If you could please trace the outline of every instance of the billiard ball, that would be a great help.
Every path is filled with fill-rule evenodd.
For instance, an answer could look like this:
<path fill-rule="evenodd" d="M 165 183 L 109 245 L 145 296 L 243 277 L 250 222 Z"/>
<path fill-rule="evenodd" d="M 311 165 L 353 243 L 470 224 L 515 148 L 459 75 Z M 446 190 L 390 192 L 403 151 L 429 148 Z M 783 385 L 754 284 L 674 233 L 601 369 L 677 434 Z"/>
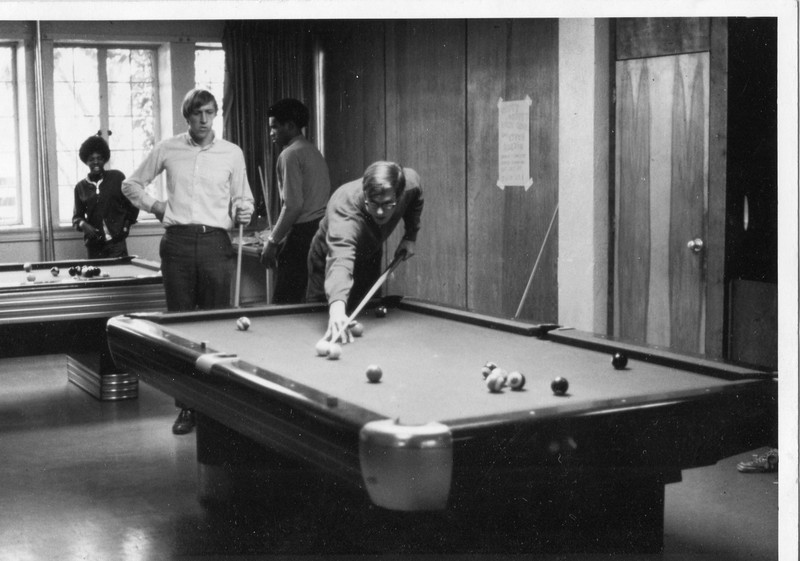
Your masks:
<path fill-rule="evenodd" d="M 513 390 L 522 390 L 525 384 L 526 380 L 523 374 L 518 371 L 513 371 L 508 374 L 507 381 L 508 386 Z"/>
<path fill-rule="evenodd" d="M 340 344 L 336 343 L 330 343 L 329 350 L 327 356 L 327 358 L 331 360 L 335 360 L 340 357 L 342 352 L 342 348 Z"/>
<path fill-rule="evenodd" d="M 490 392 L 495 393 L 500 393 L 506 382 L 506 378 L 496 369 L 489 374 L 490 375 L 486 378 L 485 382 Z"/>
<path fill-rule="evenodd" d="M 375 312 L 375 316 L 379 318 L 381 318 L 386 317 L 386 316 L 388 312 L 386 307 L 384 306 L 380 306 L 376 308 Z"/>
<path fill-rule="evenodd" d="M 32 282 L 34 282 L 36 279 L 36 275 L 31 273 L 27 275 L 27 281 Z"/>
<path fill-rule="evenodd" d="M 317 355 L 322 356 L 327 356 L 330 349 L 330 344 L 327 340 L 323 338 L 316 343 L 315 348 Z"/>
<path fill-rule="evenodd" d="M 77 267 L 73 266 L 71 266 L 68 270 L 69 275 L 74 277 L 75 276 L 80 273 Z"/>
<path fill-rule="evenodd" d="M 244 331 L 248 330 L 251 324 L 251 323 L 248 317 L 243 316 L 239 318 L 238 318 L 236 322 L 236 326 L 239 331 Z"/>
<path fill-rule="evenodd" d="M 27 262 L 23 264 L 23 268 L 25 272 L 31 272 L 32 270 L 32 264 L 28 262 Z"/>
<path fill-rule="evenodd" d="M 505 382 L 506 381 L 508 376 L 508 372 L 504 369 L 496 366 L 496 367 L 492 369 L 490 375 L 495 374 L 501 377 L 504 381 Z"/>
<path fill-rule="evenodd" d="M 568 379 L 561 377 L 556 377 L 551 383 L 551 389 L 555 395 L 563 396 L 567 393 L 569 386 Z"/>
<path fill-rule="evenodd" d="M 59 268 L 54 266 L 50 269 L 51 275 L 55 277 L 59 276 L 60 272 L 60 270 Z"/>
<path fill-rule="evenodd" d="M 493 362 L 489 361 L 488 360 L 482 368 L 482 374 L 484 379 L 486 379 L 489 375 L 493 369 L 497 368 L 497 364 Z"/>
<path fill-rule="evenodd" d="M 627 355 L 620 352 L 618 352 L 613 355 L 612 360 L 612 364 L 615 369 L 623 369 L 627 366 L 628 360 Z"/>
<path fill-rule="evenodd" d="M 373 364 L 368 366 L 366 370 L 366 376 L 369 382 L 376 383 L 380 381 L 383 373 L 381 367 Z"/>
<path fill-rule="evenodd" d="M 350 326 L 350 331 L 353 336 L 357 337 L 361 337 L 363 334 L 363 325 L 358 322 L 353 322 Z"/>

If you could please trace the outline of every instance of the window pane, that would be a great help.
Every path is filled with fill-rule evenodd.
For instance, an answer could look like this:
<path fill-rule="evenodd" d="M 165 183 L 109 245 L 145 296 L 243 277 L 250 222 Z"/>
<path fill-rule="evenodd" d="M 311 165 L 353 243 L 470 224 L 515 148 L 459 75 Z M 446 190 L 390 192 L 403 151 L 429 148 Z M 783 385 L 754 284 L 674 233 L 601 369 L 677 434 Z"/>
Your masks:
<path fill-rule="evenodd" d="M 22 188 L 19 167 L 20 160 L 18 130 L 18 117 L 16 112 L 15 93 L 16 86 L 15 67 L 15 57 L 16 49 L 12 46 L 2 46 L 0 50 L 0 103 L 3 107 L 0 111 L 0 129 L 3 133 L 0 137 L 0 226 L 8 226 L 22 224 Z"/>
<path fill-rule="evenodd" d="M 154 59 L 155 53 L 150 50 L 140 50 L 131 50 L 130 57 L 131 72 L 130 76 L 132 81 L 139 82 L 152 82 L 154 75 Z"/>
<path fill-rule="evenodd" d="M 203 48 L 195 50 L 195 87 L 207 89 L 214 95 L 217 101 L 219 109 L 217 116 L 213 124 L 213 128 L 216 134 L 222 137 L 223 133 L 223 102 L 225 67 L 225 54 L 223 48 Z"/>
<path fill-rule="evenodd" d="M 131 116 L 131 86 L 127 83 L 109 83 L 108 88 L 109 116 Z"/>
<path fill-rule="evenodd" d="M 97 83 L 98 79 L 97 70 L 98 66 L 97 57 L 97 50 L 93 48 L 75 48 L 73 51 L 73 78 L 75 82 L 82 82 Z"/>
<path fill-rule="evenodd" d="M 11 82 L 13 79 L 13 67 L 12 50 L 9 48 L 2 48 L 0 51 L 0 82 Z"/>
<path fill-rule="evenodd" d="M 107 53 L 106 64 L 106 69 L 109 82 L 123 82 L 128 83 L 131 79 L 130 51 L 126 49 L 109 49 Z"/>
<path fill-rule="evenodd" d="M 107 166 L 129 175 L 155 143 L 157 117 L 156 64 L 156 51 L 149 49 L 129 49 L 116 47 L 104 51 L 94 48 L 57 47 L 54 51 L 55 58 L 54 70 L 56 109 L 56 124 L 60 223 L 65 225 L 71 221 L 74 185 L 86 174 L 87 168 L 78 158 L 77 152 L 81 143 L 89 136 L 96 133 L 106 122 L 109 132 L 108 140 L 112 156 Z M 105 80 L 102 84 L 98 66 L 98 54 L 105 51 Z M 102 95 L 107 101 L 107 114 L 101 114 Z"/>
<path fill-rule="evenodd" d="M 13 82 L 9 79 L 8 81 L 0 81 L 0 116 L 6 116 L 10 117 L 16 115 L 15 98 L 15 91 Z"/>

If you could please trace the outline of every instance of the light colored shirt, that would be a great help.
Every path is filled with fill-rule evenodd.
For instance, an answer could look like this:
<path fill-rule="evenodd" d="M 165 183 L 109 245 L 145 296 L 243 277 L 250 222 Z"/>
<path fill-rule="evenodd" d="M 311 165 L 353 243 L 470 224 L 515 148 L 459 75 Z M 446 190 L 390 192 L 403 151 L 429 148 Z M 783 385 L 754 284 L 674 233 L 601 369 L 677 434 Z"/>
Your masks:
<path fill-rule="evenodd" d="M 122 192 L 137 208 L 151 212 L 157 200 L 146 192 L 144 188 L 165 170 L 167 197 L 163 223 L 168 226 L 173 225 L 199 224 L 226 229 L 234 227 L 235 207 L 254 209 L 253 197 L 248 183 L 243 153 L 238 146 L 223 139 L 216 138 L 206 146 L 197 145 L 187 132 L 165 140 L 157 144 L 132 175 L 123 182 Z"/>
<path fill-rule="evenodd" d="M 277 181 L 282 203 L 281 213 L 272 230 L 273 239 L 279 242 L 283 240 L 289 232 L 293 224 L 300 224 L 321 218 L 324 214 L 331 190 L 331 186 L 328 167 L 324 158 L 315 145 L 302 135 L 298 135 L 283 149 L 276 162 Z"/>

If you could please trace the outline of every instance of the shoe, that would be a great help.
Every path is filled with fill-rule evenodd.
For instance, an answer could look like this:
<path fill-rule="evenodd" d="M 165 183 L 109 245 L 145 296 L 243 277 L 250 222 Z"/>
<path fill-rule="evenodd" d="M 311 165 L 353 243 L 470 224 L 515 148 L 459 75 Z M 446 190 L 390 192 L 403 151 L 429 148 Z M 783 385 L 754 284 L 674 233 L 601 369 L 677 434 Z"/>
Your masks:
<path fill-rule="evenodd" d="M 737 471 L 744 473 L 770 473 L 777 472 L 778 468 L 778 449 L 771 449 L 760 455 L 754 454 L 752 461 L 745 461 L 737 463 Z"/>
<path fill-rule="evenodd" d="M 195 415 L 193 410 L 189 409 L 182 409 L 179 414 L 172 427 L 173 434 L 180 435 L 191 433 L 195 425 Z"/>

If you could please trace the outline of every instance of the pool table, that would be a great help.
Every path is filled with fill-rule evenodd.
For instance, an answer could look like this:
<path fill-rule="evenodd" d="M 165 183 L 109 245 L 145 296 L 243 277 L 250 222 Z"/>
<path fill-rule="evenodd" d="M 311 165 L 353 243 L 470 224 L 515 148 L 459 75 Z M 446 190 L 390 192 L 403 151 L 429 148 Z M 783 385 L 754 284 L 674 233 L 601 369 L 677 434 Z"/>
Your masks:
<path fill-rule="evenodd" d="M 67 354 L 68 379 L 98 399 L 111 400 L 136 398 L 138 391 L 138 379 L 134 374 L 116 369 L 108 353 L 105 326 L 109 317 L 130 312 L 164 311 L 166 307 L 160 264 L 132 256 L 119 258 L 88 260 L 67 260 L 30 263 L 31 271 L 24 271 L 24 263 L 0 264 L 0 357 L 62 353 Z M 95 265 L 104 276 L 89 277 L 69 276 L 69 268 Z"/>
<path fill-rule="evenodd" d="M 369 507 L 414 513 L 434 511 L 464 513 L 485 507 L 497 511 L 513 503 L 541 514 L 542 524 L 583 537 L 587 549 L 659 551 L 663 544 L 664 485 L 681 480 L 681 471 L 761 446 L 777 422 L 776 373 L 620 342 L 557 326 L 499 319 L 398 297 L 390 300 L 387 317 L 377 317 L 372 304 L 359 316 L 365 332 L 345 347 L 338 361 L 316 355 L 315 345 L 326 329 L 326 308 L 311 304 L 176 314 L 130 314 L 112 318 L 107 325 L 109 347 L 117 364 L 138 374 L 141 380 L 194 407 L 198 413 L 197 439 L 201 500 L 235 491 L 235 482 L 221 480 L 240 468 L 258 466 L 268 479 L 271 463 L 303 466 L 336 479 L 363 496 Z M 527 377 L 523 390 L 489 391 L 481 373 L 486 360 Z M 554 395 L 550 382 L 559 375 L 570 382 L 566 395 Z M 621 350 L 630 358 L 624 370 L 612 367 L 611 356 Z M 365 373 L 371 363 L 384 370 L 380 382 L 369 382 Z M 252 323 L 248 331 L 237 330 L 236 319 L 246 314 Z"/>

